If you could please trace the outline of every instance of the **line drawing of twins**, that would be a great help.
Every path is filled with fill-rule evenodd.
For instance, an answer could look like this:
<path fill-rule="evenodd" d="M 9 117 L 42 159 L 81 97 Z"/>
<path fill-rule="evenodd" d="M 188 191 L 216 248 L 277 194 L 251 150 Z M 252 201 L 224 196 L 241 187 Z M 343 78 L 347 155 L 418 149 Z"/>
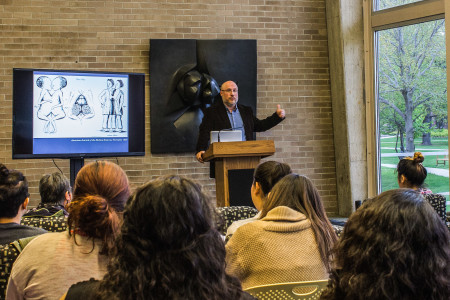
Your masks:
<path fill-rule="evenodd" d="M 102 121 L 102 127 L 101 131 L 107 132 L 111 131 L 116 132 L 123 132 L 123 125 L 122 120 L 125 97 L 122 88 L 124 85 L 122 80 L 117 80 L 115 84 L 113 79 L 107 79 L 107 88 L 100 93 L 99 97 L 102 109 L 103 118 Z"/>
<path fill-rule="evenodd" d="M 123 85 L 124 87 L 123 81 L 119 79 L 116 82 L 114 94 L 114 98 L 116 103 L 115 108 L 116 119 L 116 123 L 117 131 L 119 132 L 123 132 L 123 125 L 122 121 L 124 102 L 125 98 L 124 93 L 122 90 Z"/>
<path fill-rule="evenodd" d="M 37 115 L 39 119 L 46 121 L 44 128 L 44 133 L 56 133 L 57 129 L 55 121 L 64 118 L 66 115 L 64 111 L 62 102 L 63 100 L 63 94 L 62 89 L 67 86 L 67 81 L 65 77 L 59 76 L 55 77 L 52 81 L 48 76 L 41 76 L 36 79 L 36 84 L 41 90 L 38 101 L 39 101 L 38 106 Z"/>
<path fill-rule="evenodd" d="M 93 99 L 93 95 L 91 90 L 84 91 L 80 90 L 76 93 L 70 92 L 70 102 L 68 110 L 69 112 L 69 118 L 76 120 L 80 120 L 81 123 L 83 119 L 89 119 L 94 117 L 95 115 L 94 109 L 92 105 Z"/>

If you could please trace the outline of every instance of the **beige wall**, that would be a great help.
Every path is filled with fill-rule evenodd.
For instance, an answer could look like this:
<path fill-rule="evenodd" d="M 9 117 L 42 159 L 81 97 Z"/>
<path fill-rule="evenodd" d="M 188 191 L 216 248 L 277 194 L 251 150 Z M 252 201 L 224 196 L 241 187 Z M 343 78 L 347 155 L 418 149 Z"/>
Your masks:
<path fill-rule="evenodd" d="M 58 171 L 50 159 L 28 160 L 11 160 L 12 108 L 12 68 L 45 68 L 146 73 L 146 156 L 137 158 L 118 158 L 118 162 L 126 171 L 134 187 L 156 176 L 172 173 L 188 176 L 199 181 L 214 195 L 214 181 L 208 178 L 209 168 L 196 162 L 192 153 L 159 155 L 150 155 L 149 70 L 149 42 L 150 38 L 167 39 L 256 39 L 258 52 L 258 117 L 264 117 L 274 111 L 278 103 L 287 110 L 287 119 L 274 129 L 257 135 L 258 139 L 275 139 L 277 154 L 272 158 L 290 164 L 294 171 L 309 176 L 318 187 L 329 213 L 337 213 L 335 159 L 330 89 L 325 4 L 324 0 L 296 1 L 230 0 L 190 1 L 186 0 L 154 1 L 86 1 L 0 0 L 0 127 L 0 161 L 12 168 L 22 170 L 30 181 L 33 205 L 39 201 L 37 186 L 39 178 L 45 173 Z M 58 159 L 56 163 L 67 175 L 69 171 L 69 161 Z"/>

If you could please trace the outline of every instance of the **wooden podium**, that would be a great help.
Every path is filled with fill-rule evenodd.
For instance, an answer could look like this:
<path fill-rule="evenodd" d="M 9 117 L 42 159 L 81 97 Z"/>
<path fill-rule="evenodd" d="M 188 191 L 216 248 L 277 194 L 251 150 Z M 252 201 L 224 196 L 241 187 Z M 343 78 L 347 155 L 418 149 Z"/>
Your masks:
<path fill-rule="evenodd" d="M 257 141 L 227 142 L 217 142 L 210 145 L 208 149 L 203 155 L 203 161 L 215 161 L 215 167 L 216 193 L 217 206 L 230 206 L 228 172 L 229 170 L 244 169 L 255 169 L 259 163 L 261 158 L 275 154 L 275 146 L 273 140 L 259 140 Z"/>

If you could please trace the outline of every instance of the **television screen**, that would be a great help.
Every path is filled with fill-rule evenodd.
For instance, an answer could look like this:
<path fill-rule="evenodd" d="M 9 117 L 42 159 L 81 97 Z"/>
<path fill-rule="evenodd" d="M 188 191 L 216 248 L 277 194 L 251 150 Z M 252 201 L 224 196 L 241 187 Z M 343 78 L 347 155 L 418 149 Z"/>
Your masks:
<path fill-rule="evenodd" d="M 13 158 L 77 158 L 119 156 L 134 156 L 145 155 L 145 75 L 140 73 L 96 72 L 26 69 L 13 69 Z"/>

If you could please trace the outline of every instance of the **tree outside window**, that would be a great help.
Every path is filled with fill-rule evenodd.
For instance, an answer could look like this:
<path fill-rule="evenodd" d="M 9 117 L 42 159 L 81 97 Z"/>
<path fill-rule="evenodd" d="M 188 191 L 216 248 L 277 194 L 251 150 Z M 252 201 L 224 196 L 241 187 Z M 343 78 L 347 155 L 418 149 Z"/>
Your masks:
<path fill-rule="evenodd" d="M 381 154 L 382 176 L 381 181 L 383 190 L 396 187 L 396 176 L 392 171 L 392 167 L 398 163 L 398 159 L 404 156 L 411 156 L 415 150 L 423 153 L 425 157 L 425 166 L 432 169 L 426 182 L 435 193 L 448 193 L 448 161 L 444 160 L 448 155 L 447 84 L 446 77 L 445 20 L 437 20 L 418 24 L 379 31 L 377 35 L 378 106 L 379 110 L 379 127 Z M 438 171 L 434 172 L 433 168 L 447 170 L 447 176 L 436 175 Z"/>

